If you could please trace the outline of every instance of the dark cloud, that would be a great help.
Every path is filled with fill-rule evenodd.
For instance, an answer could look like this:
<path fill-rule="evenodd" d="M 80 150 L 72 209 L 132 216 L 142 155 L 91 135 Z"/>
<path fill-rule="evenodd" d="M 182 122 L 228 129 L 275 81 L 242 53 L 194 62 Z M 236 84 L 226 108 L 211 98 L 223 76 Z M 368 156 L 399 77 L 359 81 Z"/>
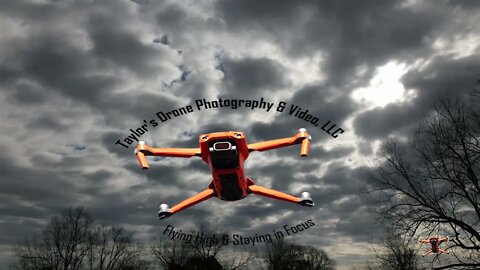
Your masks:
<path fill-rule="evenodd" d="M 91 179 L 91 182 L 103 182 L 113 177 L 113 173 L 104 169 L 101 169 L 94 172 L 85 174 L 85 178 L 87 179 Z"/>
<path fill-rule="evenodd" d="M 43 114 L 31 119 L 29 123 L 26 124 L 26 126 L 33 129 L 37 129 L 54 130 L 58 132 L 60 132 L 64 131 L 69 128 L 68 127 L 69 125 L 65 123 L 61 123 L 62 119 L 58 119 L 56 116 L 49 114 Z"/>
<path fill-rule="evenodd" d="M 461 7 L 467 10 L 470 10 L 475 9 L 480 7 L 480 3 L 478 1 L 472 0 L 457 0 L 459 1 L 453 0 L 446 0 L 445 2 L 449 5 L 453 6 L 454 7 Z"/>
<path fill-rule="evenodd" d="M 345 203 L 344 207 L 341 211 L 342 213 L 347 212 L 348 216 L 342 218 L 338 224 L 336 224 L 336 232 L 343 235 L 347 235 L 351 236 L 354 241 L 363 242 L 373 242 L 377 240 L 375 237 L 377 235 L 382 231 L 381 225 L 378 223 L 371 222 L 377 218 L 374 214 L 369 211 L 365 209 L 358 209 L 357 206 L 362 203 L 362 202 L 357 199 L 353 199 Z M 350 209 L 350 212 L 347 211 Z"/>
<path fill-rule="evenodd" d="M 425 110 L 421 108 L 410 105 L 398 104 L 390 104 L 383 108 L 376 108 L 363 113 L 355 118 L 354 126 L 355 134 L 368 139 L 383 139 L 390 133 L 401 131 L 402 128 L 410 124 L 415 123 Z"/>
<path fill-rule="evenodd" d="M 17 70 L 11 67 L 7 66 L 0 66 L 0 78 L 2 78 L 2 80 L 0 82 L 3 85 L 7 85 L 13 81 L 20 76 L 20 72 Z"/>
<path fill-rule="evenodd" d="M 312 191 L 312 198 L 319 198 L 319 204 L 326 212 L 322 214 L 327 217 L 336 216 L 339 220 L 335 227 L 335 232 L 344 235 L 348 235 L 355 241 L 367 242 L 376 241 L 370 238 L 379 233 L 382 229 L 379 223 L 371 222 L 377 218 L 365 205 L 368 196 L 363 190 L 364 182 L 371 171 L 371 168 L 365 167 L 360 167 L 356 169 L 351 169 L 345 166 L 331 165 L 326 174 L 322 177 L 321 182 L 326 188 Z"/>
<path fill-rule="evenodd" d="M 11 87 L 14 91 L 11 97 L 16 102 L 21 103 L 19 104 L 32 105 L 42 103 L 46 101 L 47 99 L 45 95 L 43 94 L 45 90 L 40 87 L 26 83 L 18 82 L 20 83 L 18 83 Z"/>
<path fill-rule="evenodd" d="M 57 12 L 61 10 L 60 6 L 52 2 L 37 3 L 24 1 L 7 0 L 2 2 L 2 9 L 0 12 L 8 14 L 9 16 L 13 16 L 22 18 L 24 22 L 32 22 L 37 21 L 48 20 L 54 18 L 58 14 Z"/>
<path fill-rule="evenodd" d="M 224 73 L 223 88 L 234 95 L 239 95 L 243 97 L 248 96 L 248 97 L 257 96 L 263 90 L 273 90 L 285 86 L 286 82 L 284 76 L 285 70 L 280 64 L 273 60 L 266 58 L 251 59 L 253 58 L 232 59 L 228 58 L 223 60 L 222 64 Z"/>
<path fill-rule="evenodd" d="M 428 41 L 433 34 L 444 22 L 445 14 L 435 5 L 431 4 L 421 8 L 414 8 L 402 6 L 403 1 L 354 1 L 304 1 L 300 4 L 295 1 L 287 0 L 283 1 L 219 1 L 217 5 L 217 11 L 231 29 L 242 32 L 251 31 L 256 31 L 274 40 L 281 40 L 280 46 L 292 55 L 309 55 L 313 53 L 323 52 L 327 59 L 321 69 L 327 73 L 328 82 L 336 86 L 349 86 L 361 83 L 356 81 L 357 69 L 363 69 L 366 79 L 373 71 L 374 67 L 380 65 L 393 58 L 400 58 L 404 60 L 415 60 L 415 55 L 428 51 L 430 45 Z"/>
<path fill-rule="evenodd" d="M 156 75 L 159 70 L 155 67 L 154 63 L 162 63 L 167 54 L 162 47 L 155 46 L 151 43 L 143 44 L 136 34 L 112 24 L 111 19 L 102 15 L 92 16 L 89 20 L 88 30 L 93 46 L 92 51 L 93 55 L 98 57 L 98 59 L 108 61 L 118 65 L 117 67 L 129 69 L 141 77 Z"/>
<path fill-rule="evenodd" d="M 329 166 L 327 172 L 320 178 L 316 178 L 312 176 L 307 177 L 310 178 L 309 182 L 318 184 L 321 187 L 312 191 L 312 197 L 320 198 L 325 203 L 332 202 L 336 200 L 341 200 L 346 197 L 351 196 L 355 197 L 359 196 L 363 196 L 361 189 L 363 180 L 369 171 L 369 169 L 365 167 L 360 167 L 356 169 L 351 169 L 338 163 L 334 163 Z M 358 203 L 352 211 L 362 206 Z"/>
<path fill-rule="evenodd" d="M 371 139 L 375 139 L 383 138 L 394 132 L 398 132 L 405 133 L 414 128 L 419 119 L 426 116 L 433 108 L 434 104 L 442 97 L 447 97 L 452 94 L 459 95 L 467 94 L 471 92 L 480 76 L 480 59 L 476 56 L 470 56 L 461 58 L 439 57 L 433 59 L 431 63 L 422 69 L 415 69 L 408 72 L 401 78 L 406 90 L 415 90 L 416 96 L 412 101 L 402 103 L 390 104 L 382 108 L 378 107 L 363 113 L 357 116 L 354 121 L 354 129 L 356 134 L 365 138 Z"/>
<path fill-rule="evenodd" d="M 171 3 L 167 3 L 169 4 L 163 5 L 162 9 L 160 9 L 156 15 L 156 18 L 158 25 L 166 29 L 170 29 L 174 32 L 183 30 L 187 27 L 189 27 L 188 23 L 190 19 L 187 11 L 179 5 Z"/>
<path fill-rule="evenodd" d="M 145 79 L 152 76 L 166 78 L 175 73 L 175 64 L 171 66 L 171 61 L 175 62 L 176 51 L 158 47 L 154 43 L 144 44 L 139 37 L 126 26 L 125 19 L 128 15 L 123 5 L 113 5 L 113 9 L 105 14 L 106 3 L 92 8 L 89 17 L 89 23 L 85 25 L 79 24 L 77 31 L 85 31 L 87 40 L 77 40 L 73 34 L 63 29 L 57 31 L 49 30 L 48 22 L 43 25 L 37 22 L 35 16 L 27 17 L 35 22 L 42 31 L 33 31 L 27 35 L 8 40 L 8 54 L 4 55 L 6 61 L 1 64 L 0 71 L 5 79 L 1 83 L 7 83 L 7 89 L 12 92 L 9 97 L 17 102 L 38 105 L 43 101 L 50 100 L 59 101 L 58 98 L 67 97 L 69 101 L 86 105 L 103 113 L 108 118 L 117 118 L 118 111 L 130 118 L 142 118 L 153 115 L 160 109 L 170 110 L 178 106 L 170 94 L 162 94 L 158 91 L 154 94 L 154 90 L 160 90 L 162 85 L 153 86 L 147 91 L 136 89 L 128 89 L 144 93 L 132 95 L 128 92 L 118 93 L 131 78 L 119 74 L 124 70 L 130 71 L 132 75 Z M 81 13 L 89 8 L 80 4 L 70 8 L 78 8 Z M 81 47 L 83 42 L 87 43 L 88 48 Z M 12 61 L 13 65 L 6 65 L 7 61 Z M 56 5 L 51 6 L 54 10 L 60 7 Z M 17 16 L 28 16 L 20 12 Z M 58 20 L 64 19 L 59 15 Z M 38 12 L 32 9 L 33 13 Z"/>
<path fill-rule="evenodd" d="M 37 207 L 49 209 L 60 209 L 65 202 L 79 198 L 78 194 L 76 190 L 75 184 L 68 180 L 68 172 L 57 174 L 48 168 L 35 168 L 19 166 L 11 162 L 6 156 L 2 155 L 1 159 L 2 183 L 2 196 L 13 196 L 18 203 L 26 200 Z M 13 204 L 9 206 L 15 207 Z"/>
<path fill-rule="evenodd" d="M 363 142 L 358 144 L 359 151 L 358 151 L 361 155 L 368 156 L 373 154 L 373 148 L 371 144 L 367 142 Z"/>
<path fill-rule="evenodd" d="M 403 61 L 409 61 L 416 60 L 414 56 L 428 51 L 429 45 L 428 41 L 435 29 L 442 25 L 444 14 L 438 12 L 433 6 L 422 10 L 418 10 L 401 7 L 401 1 L 357 1 L 353 3 L 345 1 L 328 1 L 321 3 L 318 9 L 320 13 L 319 17 L 323 15 L 331 19 L 325 23 L 329 25 L 336 25 L 333 29 L 316 28 L 314 23 L 310 24 L 308 37 L 314 37 L 313 43 L 320 43 L 325 35 L 332 38 L 331 47 L 327 47 L 329 57 L 325 69 L 329 76 L 329 80 L 336 85 L 351 85 L 351 80 L 355 75 L 355 69 L 361 67 L 366 68 L 365 75 L 370 75 L 374 67 L 381 65 L 392 59 L 399 58 Z M 396 24 L 390 24 L 391 20 L 395 20 Z M 339 16 L 345 19 L 338 21 Z M 329 30 L 326 34 L 323 30 Z M 414 27 L 416 31 L 411 31 Z M 306 38 L 305 42 L 310 41 Z"/>
<path fill-rule="evenodd" d="M 462 94 L 467 93 L 473 89 L 480 75 L 480 57 L 477 55 L 473 55 L 459 58 L 448 56 L 437 57 L 432 59 L 431 63 L 421 70 L 415 69 L 408 72 L 402 77 L 402 81 L 406 89 L 411 89 L 415 90 L 418 96 L 414 101 L 416 107 L 430 107 L 439 97 L 446 96 L 453 93 Z"/>
<path fill-rule="evenodd" d="M 270 29 L 280 29 L 289 25 L 295 24 L 298 18 L 295 14 L 298 14 L 300 10 L 304 9 L 309 6 L 309 4 L 297 5 L 298 3 L 294 1 L 264 1 L 260 2 L 251 0 L 253 1 L 233 1 L 229 2 L 225 1 L 218 1 L 217 6 L 217 11 L 231 28 L 245 30 L 252 27 Z"/>
<path fill-rule="evenodd" d="M 14 59 L 16 68 L 16 79 L 33 80 L 43 88 L 36 89 L 37 93 L 30 99 L 36 100 L 40 99 L 38 91 L 44 91 L 43 95 L 52 94 L 52 90 L 73 99 L 89 103 L 93 103 L 100 99 L 101 94 L 112 90 L 120 80 L 107 75 L 92 74 L 91 71 L 95 67 L 91 58 L 84 52 L 75 47 L 68 41 L 61 39 L 60 35 L 45 34 L 41 35 L 38 34 L 25 40 L 17 40 L 18 44 L 23 44 L 16 47 L 15 52 L 8 57 Z M 15 97 L 21 101 L 23 100 L 21 91 L 17 90 Z M 33 38 L 36 42 L 29 42 Z M 32 91 L 32 89 L 28 89 L 25 91 Z"/>
<path fill-rule="evenodd" d="M 169 40 L 168 35 L 164 35 L 160 37 L 153 40 L 154 43 L 158 43 L 166 45 L 170 45 L 170 41 Z"/>
<path fill-rule="evenodd" d="M 15 246 L 22 240 L 17 236 L 22 235 L 28 235 L 32 236 L 36 234 L 40 233 L 41 229 L 43 225 L 42 223 L 26 219 L 18 218 L 7 220 L 8 212 L 1 211 L 4 219 L 0 226 L 2 233 L 0 236 L 0 240 L 2 244 Z M 38 216 L 38 213 L 43 213 L 41 212 L 36 213 L 26 213 L 25 217 L 33 217 Z M 19 206 L 19 211 L 23 210 Z M 43 212 L 45 214 L 47 213 Z"/>

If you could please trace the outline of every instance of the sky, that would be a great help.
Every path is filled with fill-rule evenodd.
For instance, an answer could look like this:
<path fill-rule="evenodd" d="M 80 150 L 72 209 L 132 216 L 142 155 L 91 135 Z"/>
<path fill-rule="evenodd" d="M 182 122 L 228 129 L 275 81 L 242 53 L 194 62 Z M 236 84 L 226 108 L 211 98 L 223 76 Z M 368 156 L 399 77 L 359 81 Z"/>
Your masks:
<path fill-rule="evenodd" d="M 472 0 L 446 1 L 382 1 L 209 0 L 205 1 L 93 0 L 3 0 L 0 4 L 0 261 L 4 266 L 12 262 L 12 247 L 25 238 L 40 232 L 52 216 L 71 206 L 84 206 L 97 222 L 120 225 L 134 232 L 139 242 L 165 238 L 162 234 L 167 224 L 186 231 L 203 222 L 212 222 L 222 229 L 247 236 L 267 233 L 311 219 L 316 224 L 310 229 L 286 238 L 301 244 L 314 245 L 327 251 L 341 269 L 367 261 L 382 229 L 378 217 L 368 211 L 366 195 L 362 190 L 364 179 L 378 160 L 376 153 L 382 140 L 389 136 L 406 137 L 428 112 L 437 97 L 453 92 L 469 92 L 480 75 L 480 2 Z M 150 159 L 151 170 L 141 171 L 133 154 L 134 144 L 126 148 L 114 143 L 129 136 L 131 131 L 156 118 L 156 114 L 195 104 L 195 100 L 243 99 L 258 100 L 262 98 L 277 105 L 282 101 L 308 111 L 322 123 L 329 121 L 346 131 L 335 138 L 308 122 L 283 112 L 244 108 L 197 110 L 150 127 L 141 139 L 156 147 L 197 147 L 199 134 L 231 130 L 244 131 L 249 143 L 291 136 L 304 126 L 312 136 L 310 157 L 300 159 L 298 146 L 260 153 L 252 153 L 246 163 L 246 172 L 257 184 L 294 194 L 309 191 L 316 206 L 309 208 L 251 195 L 240 201 L 226 202 L 213 198 L 160 222 L 156 217 L 158 203 L 174 204 L 206 188 L 211 178 L 209 167 L 198 158 L 187 159 L 161 158 Z"/>

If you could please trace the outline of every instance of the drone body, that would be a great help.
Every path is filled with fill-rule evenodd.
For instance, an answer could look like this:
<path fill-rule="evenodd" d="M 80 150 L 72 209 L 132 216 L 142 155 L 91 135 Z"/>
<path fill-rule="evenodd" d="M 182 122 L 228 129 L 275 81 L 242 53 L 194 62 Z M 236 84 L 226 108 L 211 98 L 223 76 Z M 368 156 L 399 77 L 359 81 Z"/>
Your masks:
<path fill-rule="evenodd" d="M 196 156 L 201 157 L 204 162 L 208 164 L 211 170 L 213 179 L 205 190 L 181 202 L 170 209 L 166 204 L 161 204 L 158 215 L 161 220 L 173 214 L 207 199 L 214 197 L 227 201 L 233 201 L 242 199 L 252 193 L 259 195 L 296 203 L 305 206 L 313 206 L 313 202 L 306 191 L 299 197 L 256 185 L 253 181 L 245 175 L 244 164 L 251 151 L 264 151 L 296 144 L 302 144 L 301 151 L 301 156 L 307 156 L 311 138 L 305 129 L 300 129 L 298 133 L 292 137 L 251 144 L 247 143 L 244 133 L 235 131 L 213 133 L 200 135 L 199 140 L 199 148 L 190 148 L 186 149 L 172 148 L 153 148 L 147 145 L 143 142 L 139 142 L 135 152 L 142 169 L 148 169 L 148 164 L 145 156 L 159 156 L 182 157 L 187 158 Z"/>
<path fill-rule="evenodd" d="M 432 253 L 438 253 L 449 254 L 449 252 L 443 249 L 439 248 L 439 245 L 443 243 L 443 242 L 447 242 L 450 241 L 450 240 L 448 236 L 444 237 L 431 237 L 427 239 L 419 240 L 419 243 L 428 243 L 432 246 L 431 247 L 428 251 L 423 254 L 422 253 L 422 257 L 426 256 Z"/>

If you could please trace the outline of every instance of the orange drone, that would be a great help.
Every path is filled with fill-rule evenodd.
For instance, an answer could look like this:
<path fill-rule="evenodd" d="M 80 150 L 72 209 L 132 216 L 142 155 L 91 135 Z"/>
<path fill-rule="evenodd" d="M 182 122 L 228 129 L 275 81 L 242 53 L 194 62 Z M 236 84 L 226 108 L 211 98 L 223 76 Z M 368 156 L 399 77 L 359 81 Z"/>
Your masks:
<path fill-rule="evenodd" d="M 244 133 L 235 131 L 213 133 L 200 135 L 199 140 L 200 148 L 153 148 L 140 141 L 135 150 L 136 155 L 142 169 L 148 169 L 149 167 L 145 156 L 163 156 L 188 158 L 196 156 L 201 157 L 203 161 L 210 166 L 213 178 L 208 188 L 170 208 L 167 204 L 161 204 L 159 207 L 158 217 L 161 219 L 165 218 L 214 196 L 226 201 L 233 201 L 242 199 L 251 193 L 263 196 L 295 203 L 304 206 L 312 207 L 314 204 L 308 192 L 303 192 L 300 198 L 298 197 L 271 189 L 255 185 L 253 181 L 245 175 L 244 168 L 244 163 L 251 151 L 265 151 L 297 144 L 301 144 L 301 150 L 300 155 L 306 157 L 308 153 L 311 137 L 304 128 L 301 128 L 296 135 L 292 137 L 273 140 L 251 144 L 247 143 Z"/>
<path fill-rule="evenodd" d="M 441 244 L 444 242 L 446 242 L 450 241 L 450 238 L 447 236 L 442 238 L 440 237 L 430 237 L 427 239 L 420 240 L 417 242 L 422 243 L 430 243 L 431 247 L 431 249 L 426 252 L 427 253 L 422 254 L 422 257 L 426 256 L 432 253 L 438 253 L 449 254 L 449 252 L 443 249 L 440 249 L 439 246 Z"/>

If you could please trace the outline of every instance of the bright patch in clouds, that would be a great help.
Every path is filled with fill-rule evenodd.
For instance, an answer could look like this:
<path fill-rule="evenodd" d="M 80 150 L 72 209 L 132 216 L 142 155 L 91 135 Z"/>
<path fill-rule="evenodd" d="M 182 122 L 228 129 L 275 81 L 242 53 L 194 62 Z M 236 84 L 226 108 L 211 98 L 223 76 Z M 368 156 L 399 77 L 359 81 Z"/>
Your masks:
<path fill-rule="evenodd" d="M 408 70 L 405 64 L 400 64 L 393 62 L 389 62 L 389 63 L 378 68 L 376 74 L 370 82 L 370 86 L 366 88 L 360 88 L 352 92 L 352 98 L 358 102 L 363 103 L 369 107 L 385 106 L 386 105 L 393 102 L 400 102 L 409 99 L 409 93 L 406 92 L 404 87 L 400 80 L 400 79 Z"/>

